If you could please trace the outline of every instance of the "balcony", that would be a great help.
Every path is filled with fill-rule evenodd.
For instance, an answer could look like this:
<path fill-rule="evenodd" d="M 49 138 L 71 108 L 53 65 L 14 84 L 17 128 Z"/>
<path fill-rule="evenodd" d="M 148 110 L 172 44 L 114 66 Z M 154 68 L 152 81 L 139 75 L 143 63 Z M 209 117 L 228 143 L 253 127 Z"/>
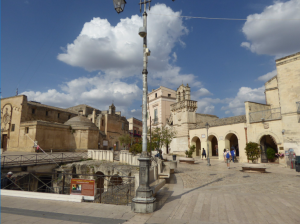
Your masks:
<path fill-rule="evenodd" d="M 178 102 L 171 105 L 171 111 L 175 111 L 179 109 L 185 108 L 189 108 L 193 110 L 194 111 L 197 107 L 197 101 L 189 100 L 184 100 L 179 102 Z"/>
<path fill-rule="evenodd" d="M 267 110 L 253 112 L 249 113 L 249 115 L 250 123 L 259 122 L 269 121 L 273 120 L 277 120 L 281 119 L 281 109 L 280 107 L 278 108 L 274 108 Z"/>

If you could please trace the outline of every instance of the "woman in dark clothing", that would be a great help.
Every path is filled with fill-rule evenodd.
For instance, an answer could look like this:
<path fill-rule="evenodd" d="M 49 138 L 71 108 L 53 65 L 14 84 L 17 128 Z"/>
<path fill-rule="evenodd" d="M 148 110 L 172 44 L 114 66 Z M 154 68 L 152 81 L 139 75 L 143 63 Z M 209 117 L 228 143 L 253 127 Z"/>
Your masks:
<path fill-rule="evenodd" d="M 206 159 L 206 152 L 204 148 L 202 150 L 202 161 L 204 156 Z"/>

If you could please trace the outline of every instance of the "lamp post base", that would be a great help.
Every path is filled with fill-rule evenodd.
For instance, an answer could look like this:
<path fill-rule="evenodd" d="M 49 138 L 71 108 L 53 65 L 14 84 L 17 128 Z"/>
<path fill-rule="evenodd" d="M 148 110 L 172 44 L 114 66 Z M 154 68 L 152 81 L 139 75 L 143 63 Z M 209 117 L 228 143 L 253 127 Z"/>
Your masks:
<path fill-rule="evenodd" d="M 149 198 L 137 198 L 137 197 L 132 199 L 131 210 L 136 213 L 153 213 L 156 209 L 156 198 L 153 197 Z"/>
<path fill-rule="evenodd" d="M 136 197 L 132 199 L 132 203 L 131 208 L 132 211 L 138 213 L 151 213 L 155 211 L 156 207 L 156 198 L 153 197 L 153 191 L 149 186 L 149 170 L 151 162 L 151 157 L 146 153 L 148 152 L 142 152 L 140 158 L 138 159 L 140 163 L 139 178 L 139 186 L 136 192 Z"/>
<path fill-rule="evenodd" d="M 211 166 L 210 162 L 210 158 L 207 158 L 207 166 Z"/>

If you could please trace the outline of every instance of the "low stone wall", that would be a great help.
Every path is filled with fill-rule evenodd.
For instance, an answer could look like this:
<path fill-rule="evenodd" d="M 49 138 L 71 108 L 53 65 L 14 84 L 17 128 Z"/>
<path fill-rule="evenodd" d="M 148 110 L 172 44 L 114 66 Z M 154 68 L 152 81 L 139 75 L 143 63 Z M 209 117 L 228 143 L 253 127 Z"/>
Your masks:
<path fill-rule="evenodd" d="M 94 160 L 102 160 L 109 161 L 113 162 L 113 151 L 111 150 L 88 150 L 88 158 L 92 158 Z"/>
<path fill-rule="evenodd" d="M 140 157 L 140 154 L 134 155 L 127 150 L 121 150 L 120 153 L 120 162 L 122 163 L 126 163 L 130 165 L 139 166 L 139 162 L 138 158 Z"/>

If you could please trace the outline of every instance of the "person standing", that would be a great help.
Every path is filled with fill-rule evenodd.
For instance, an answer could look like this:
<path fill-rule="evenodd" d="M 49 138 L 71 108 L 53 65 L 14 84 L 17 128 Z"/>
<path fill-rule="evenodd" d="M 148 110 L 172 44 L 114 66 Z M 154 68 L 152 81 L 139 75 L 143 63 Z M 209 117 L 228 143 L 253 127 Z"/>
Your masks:
<path fill-rule="evenodd" d="M 226 162 L 226 149 L 224 149 L 223 154 L 225 164 Z"/>
<path fill-rule="evenodd" d="M 202 150 L 202 160 L 203 160 L 204 155 L 206 159 L 206 152 L 204 148 Z"/>
<path fill-rule="evenodd" d="M 8 172 L 6 177 L 1 180 L 1 189 L 9 189 L 13 186 L 11 186 L 12 182 L 11 178 L 13 174 L 12 172 Z"/>
<path fill-rule="evenodd" d="M 227 168 L 230 169 L 230 153 L 228 149 L 226 150 L 226 154 L 225 158 L 226 156 Z"/>

